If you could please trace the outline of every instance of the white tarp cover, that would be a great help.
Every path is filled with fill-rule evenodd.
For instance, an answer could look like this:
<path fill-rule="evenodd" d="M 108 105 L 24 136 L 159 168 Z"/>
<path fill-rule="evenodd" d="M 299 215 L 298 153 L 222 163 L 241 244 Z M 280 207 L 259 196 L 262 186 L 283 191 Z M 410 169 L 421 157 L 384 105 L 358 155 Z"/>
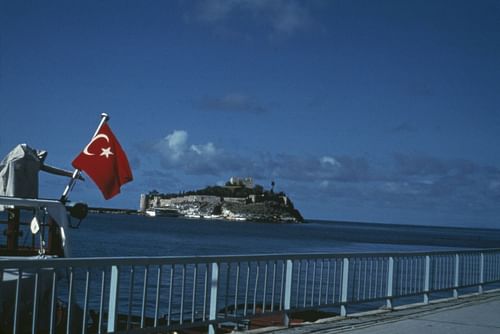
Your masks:
<path fill-rule="evenodd" d="M 36 150 L 30 147 L 26 144 L 18 144 L 0 163 L 0 196 L 10 196 L 26 198 L 38 198 L 38 171 L 42 168 L 44 159 L 47 153 L 43 151 Z"/>

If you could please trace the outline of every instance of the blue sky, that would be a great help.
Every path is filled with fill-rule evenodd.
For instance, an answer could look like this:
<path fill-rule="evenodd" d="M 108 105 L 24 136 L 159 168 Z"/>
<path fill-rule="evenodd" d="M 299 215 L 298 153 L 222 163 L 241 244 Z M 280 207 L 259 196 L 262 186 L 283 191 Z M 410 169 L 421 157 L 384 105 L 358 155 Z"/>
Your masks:
<path fill-rule="evenodd" d="M 250 176 L 267 188 L 274 179 L 277 189 L 287 192 L 306 218 L 434 225 L 500 227 L 500 2 L 494 1 L 373 1 L 200 0 L 196 1 L 0 1 L 0 111 L 1 115 L 0 152 L 2 156 L 20 142 L 49 152 L 47 163 L 70 170 L 71 162 L 89 141 L 103 111 L 112 116 L 109 123 L 130 158 L 135 180 L 122 188 L 122 194 L 106 202 L 90 180 L 77 185 L 69 198 L 98 206 L 138 208 L 139 194 L 155 189 L 163 193 L 195 189 L 227 180 L 231 176 Z M 59 177 L 41 174 L 40 196 L 59 197 L 67 181 Z"/>

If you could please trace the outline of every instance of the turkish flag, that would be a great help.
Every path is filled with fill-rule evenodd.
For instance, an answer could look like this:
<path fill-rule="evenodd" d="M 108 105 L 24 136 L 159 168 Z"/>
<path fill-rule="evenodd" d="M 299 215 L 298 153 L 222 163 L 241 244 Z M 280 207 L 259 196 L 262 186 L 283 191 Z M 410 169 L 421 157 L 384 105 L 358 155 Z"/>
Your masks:
<path fill-rule="evenodd" d="M 104 123 L 99 131 L 79 155 L 73 160 L 72 164 L 74 168 L 85 171 L 100 189 L 105 199 L 109 199 L 119 193 L 121 185 L 131 181 L 133 178 L 127 157 L 125 153 L 107 123 Z"/>

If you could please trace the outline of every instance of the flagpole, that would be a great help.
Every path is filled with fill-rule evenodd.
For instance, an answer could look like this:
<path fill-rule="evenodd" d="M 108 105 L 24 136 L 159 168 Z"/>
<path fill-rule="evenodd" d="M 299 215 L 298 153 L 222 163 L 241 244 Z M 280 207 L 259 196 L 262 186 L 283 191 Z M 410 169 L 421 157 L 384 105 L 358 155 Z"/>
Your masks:
<path fill-rule="evenodd" d="M 75 184 L 76 180 L 80 175 L 80 170 L 76 168 L 73 172 L 72 176 L 68 184 L 65 188 L 61 197 L 60 200 L 63 204 L 66 202 L 70 192 L 73 188 Z M 101 119 L 99 124 L 92 138 L 93 138 L 98 134 L 102 127 L 109 119 L 109 115 L 105 113 L 101 113 Z"/>

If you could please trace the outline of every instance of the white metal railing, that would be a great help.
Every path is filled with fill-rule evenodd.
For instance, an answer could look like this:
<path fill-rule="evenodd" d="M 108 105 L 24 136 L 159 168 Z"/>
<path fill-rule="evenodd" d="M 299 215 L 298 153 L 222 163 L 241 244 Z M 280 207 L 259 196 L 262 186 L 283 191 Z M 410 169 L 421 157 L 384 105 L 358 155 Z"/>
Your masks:
<path fill-rule="evenodd" d="M 228 256 L 99 258 L 31 259 L 16 259 L 0 260 L 0 328 L 5 328 L 4 333 L 36 333 L 41 332 L 96 333 L 129 331 L 149 333 L 162 330 L 202 326 L 231 322 L 235 327 L 245 319 L 251 319 L 264 314 L 281 313 L 286 323 L 287 315 L 297 310 L 327 308 L 346 316 L 348 307 L 355 307 L 359 304 L 371 304 L 393 308 L 393 302 L 414 302 L 422 298 L 425 303 L 432 297 L 448 293 L 457 297 L 459 293 L 473 289 L 479 292 L 496 286 L 500 281 L 500 249 L 445 252 L 335 254 L 295 254 Z"/>

